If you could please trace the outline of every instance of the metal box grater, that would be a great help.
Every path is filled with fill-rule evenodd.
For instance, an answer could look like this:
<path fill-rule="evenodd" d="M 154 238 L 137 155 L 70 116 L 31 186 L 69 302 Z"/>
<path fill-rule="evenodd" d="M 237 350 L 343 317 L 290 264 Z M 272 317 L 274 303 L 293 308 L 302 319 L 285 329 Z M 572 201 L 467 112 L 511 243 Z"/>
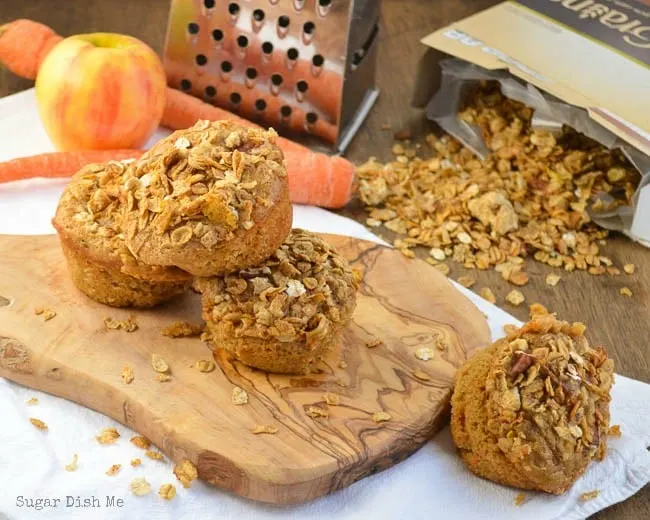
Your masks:
<path fill-rule="evenodd" d="M 256 122 L 274 127 L 284 134 L 294 138 L 316 136 L 333 146 L 336 151 L 343 152 L 356 132 L 378 96 L 375 80 L 376 53 L 379 25 L 379 0 L 241 0 L 237 2 L 221 0 L 172 0 L 164 57 L 169 84 Z"/>

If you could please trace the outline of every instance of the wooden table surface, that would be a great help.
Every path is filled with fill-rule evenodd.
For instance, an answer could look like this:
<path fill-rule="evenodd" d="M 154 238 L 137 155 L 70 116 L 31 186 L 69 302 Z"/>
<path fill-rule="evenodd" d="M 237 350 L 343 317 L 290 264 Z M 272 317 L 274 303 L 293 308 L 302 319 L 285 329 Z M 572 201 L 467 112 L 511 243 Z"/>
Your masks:
<path fill-rule="evenodd" d="M 612 235 L 603 251 L 618 264 L 634 263 L 638 269 L 633 276 L 624 275 L 614 278 L 607 276 L 596 277 L 582 272 L 566 273 L 559 285 L 553 288 L 546 285 L 543 278 L 552 269 L 536 262 L 529 262 L 527 268 L 531 282 L 522 289 L 529 303 L 540 302 L 565 319 L 587 323 L 589 336 L 595 341 L 604 344 L 615 361 L 617 372 L 650 383 L 650 345 L 648 332 L 650 328 L 650 251 L 619 235 Z M 444 25 L 496 3 L 492 0 L 384 0 L 382 7 L 383 20 L 380 39 L 377 82 L 381 90 L 380 98 L 364 126 L 353 142 L 347 155 L 352 161 L 361 162 L 373 155 L 384 161 L 391 159 L 392 132 L 380 129 L 385 122 L 395 130 L 410 128 L 416 141 L 436 128 L 424 118 L 422 111 L 409 107 L 417 62 L 425 48 L 418 42 L 423 36 Z M 49 0 L 1 0 L 0 5 L 0 24 L 15 18 L 24 17 L 44 22 L 63 35 L 99 31 L 119 32 L 131 34 L 150 44 L 158 52 L 162 52 L 169 0 L 93 0 L 69 0 L 58 2 L 55 9 Z M 614 506 L 593 517 L 600 519 L 650 519 L 650 485 L 626 502 Z M 505 302 L 504 297 L 512 288 L 497 272 L 471 271 L 471 275 L 477 279 L 476 290 L 483 286 L 492 288 L 504 309 L 523 320 L 528 316 L 525 307 L 516 308 Z M 0 70 L 0 97 L 31 87 L 33 82 L 17 78 L 5 70 Z M 341 213 L 364 222 L 365 216 L 360 204 L 354 202 Z M 457 264 L 451 264 L 451 278 L 468 273 Z M 618 290 L 627 285 L 633 292 L 633 298 L 620 296 Z"/>

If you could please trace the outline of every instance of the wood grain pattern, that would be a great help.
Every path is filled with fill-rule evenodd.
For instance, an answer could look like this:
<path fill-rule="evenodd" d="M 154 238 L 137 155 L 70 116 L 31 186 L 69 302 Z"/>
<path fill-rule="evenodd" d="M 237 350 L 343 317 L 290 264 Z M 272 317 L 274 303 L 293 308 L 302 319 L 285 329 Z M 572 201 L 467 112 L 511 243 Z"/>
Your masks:
<path fill-rule="evenodd" d="M 647 289 L 650 285 L 650 252 L 620 235 L 614 235 L 603 252 L 619 263 L 631 262 L 637 265 L 637 273 L 632 277 L 606 278 L 577 273 L 565 277 L 557 287 L 551 288 L 544 283 L 544 276 L 553 269 L 536 263 L 530 264 L 531 281 L 523 290 L 528 302 L 540 302 L 570 321 L 586 321 L 590 337 L 606 345 L 609 353 L 615 359 L 617 372 L 650 383 L 650 343 L 646 341 L 649 326 L 650 302 Z M 379 37 L 377 83 L 381 91 L 379 99 L 348 151 L 348 157 L 358 163 L 373 155 L 382 160 L 389 160 L 394 131 L 404 128 L 411 129 L 415 141 L 420 141 L 425 133 L 437 130 L 424 116 L 423 112 L 409 107 L 418 60 L 424 51 L 419 39 L 436 29 L 494 4 L 500 0 L 382 0 L 382 19 Z M 131 34 L 148 43 L 158 52 L 162 52 L 169 0 L 97 0 L 89 7 L 87 0 L 67 0 L 52 10 L 50 0 L 33 0 L 29 2 L 5 0 L 0 3 L 0 20 L 28 17 L 49 24 L 62 34 L 98 31 L 113 31 Z M 451 276 L 455 278 L 468 273 L 477 280 L 476 290 L 489 285 L 496 294 L 500 305 L 520 319 L 526 319 L 526 306 L 517 308 L 505 303 L 503 298 L 511 288 L 498 273 L 491 271 L 471 271 L 467 273 L 457 264 L 451 263 Z M 593 516 L 597 520 L 612 520 L 620 518 L 639 520 L 650 518 L 650 485 L 636 495 Z M 17 78 L 5 70 L 0 69 L 0 97 L 34 86 L 32 82 Z M 342 213 L 364 223 L 365 215 L 359 204 L 353 204 Z M 629 300 L 618 295 L 618 288 L 628 284 L 635 296 Z M 392 124 L 392 130 L 381 130 L 384 123 Z"/>
<path fill-rule="evenodd" d="M 0 307 L 0 376 L 72 400 L 110 416 L 150 438 L 175 462 L 187 458 L 197 465 L 202 480 L 256 500 L 277 503 L 293 503 L 324 495 L 397 463 L 415 451 L 435 433 L 445 421 L 455 370 L 472 351 L 489 343 L 489 331 L 484 316 L 439 273 L 420 261 L 408 260 L 394 250 L 354 239 L 328 235 L 328 239 L 364 274 L 356 312 L 343 337 L 341 349 L 319 364 L 318 373 L 302 376 L 271 375 L 233 362 L 224 354 L 215 354 L 219 367 L 211 373 L 200 373 L 192 363 L 211 356 L 210 350 L 197 338 L 170 339 L 161 335 L 162 328 L 176 320 L 200 321 L 199 296 L 192 294 L 159 309 L 144 311 L 116 310 L 89 300 L 72 285 L 55 236 L 1 236 L 0 294 L 7 305 Z M 132 333 L 105 329 L 104 316 L 123 319 L 134 314 L 140 329 Z M 150 361 L 153 352 L 163 357 L 171 367 L 171 382 L 157 383 Z M 231 403 L 232 387 L 239 386 L 249 393 L 249 403 L 239 407 Z M 276 435 L 254 435 L 249 431 L 257 425 L 273 425 L 279 429 Z M 430 347 L 435 353 L 434 359 L 422 362 L 413 355 L 418 347 Z M 35 307 L 51 307 L 58 315 L 46 322 L 34 313 Z M 136 378 L 127 386 L 120 377 L 123 365 L 132 366 Z M 392 420 L 377 424 L 371 417 L 380 410 L 391 414 Z M 327 392 L 339 395 L 340 405 L 328 407 L 323 396 Z M 306 413 L 312 405 L 329 412 L 329 417 L 312 417 Z M 431 379 L 424 381 L 413 376 L 418 368 Z M 365 344 L 379 338 L 384 343 L 371 349 Z"/>

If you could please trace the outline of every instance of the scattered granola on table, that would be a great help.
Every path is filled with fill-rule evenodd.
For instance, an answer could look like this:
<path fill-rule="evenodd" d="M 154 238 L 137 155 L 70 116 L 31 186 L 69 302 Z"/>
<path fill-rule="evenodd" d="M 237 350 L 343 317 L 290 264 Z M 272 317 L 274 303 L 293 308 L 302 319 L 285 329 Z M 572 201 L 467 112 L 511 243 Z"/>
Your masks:
<path fill-rule="evenodd" d="M 322 396 L 328 406 L 338 406 L 340 403 L 340 395 L 329 392 L 327 392 Z"/>
<path fill-rule="evenodd" d="M 545 280 L 546 284 L 552 287 L 554 287 L 560 282 L 561 278 L 558 274 L 551 273 L 546 276 Z"/>
<path fill-rule="evenodd" d="M 452 437 L 465 463 L 471 471 L 484 478 L 522 489 L 539 490 L 555 494 L 564 493 L 586 469 L 591 460 L 602 460 L 605 454 L 609 421 L 610 390 L 613 380 L 613 361 L 609 359 L 604 348 L 591 346 L 584 335 L 584 324 L 559 321 L 552 315 L 542 315 L 473 356 L 459 370 L 453 395 L 451 427 Z"/>
<path fill-rule="evenodd" d="M 386 422 L 392 420 L 392 416 L 388 413 L 383 411 L 377 411 L 372 414 L 372 420 L 376 423 Z"/>
<path fill-rule="evenodd" d="M 152 367 L 154 371 L 161 374 L 165 374 L 169 372 L 170 368 L 167 362 L 159 355 L 155 353 L 151 355 L 151 361 Z"/>
<path fill-rule="evenodd" d="M 506 296 L 506 300 L 510 303 L 515 306 L 518 306 L 525 301 L 525 296 L 520 291 L 516 290 L 511 290 Z"/>
<path fill-rule="evenodd" d="M 45 307 L 37 307 L 34 311 L 35 315 L 41 316 L 44 320 L 44 321 L 48 321 L 52 319 L 56 316 L 56 312 L 50 308 Z"/>
<path fill-rule="evenodd" d="M 167 373 L 158 373 L 156 376 L 156 380 L 161 383 L 170 381 L 171 380 L 171 376 Z"/>
<path fill-rule="evenodd" d="M 200 372 L 207 373 L 212 372 L 215 368 L 215 363 L 211 360 L 200 360 L 196 361 L 195 366 Z"/>
<path fill-rule="evenodd" d="M 514 504 L 516 505 L 514 506 L 520 506 L 525 502 L 526 496 L 524 493 L 519 493 L 515 498 Z"/>
<path fill-rule="evenodd" d="M 496 82 L 477 88 L 460 113 L 460 118 L 470 124 L 479 126 L 491 155 L 482 160 L 451 137 L 426 136 L 434 154 L 428 158 L 418 157 L 416 147 L 398 144 L 393 147 L 394 161 L 384 164 L 373 158 L 358 168 L 358 195 L 374 225 L 380 225 L 398 235 L 394 245 L 402 251 L 421 246 L 429 249 L 433 261 L 451 259 L 470 269 L 486 269 L 507 265 L 505 279 L 518 286 L 528 282 L 521 260 L 530 258 L 567 271 L 584 270 L 598 275 L 613 263 L 601 253 L 600 242 L 609 233 L 592 222 L 590 213 L 605 212 L 623 205 L 629 205 L 640 178 L 639 174 L 619 150 L 610 150 L 567 127 L 557 136 L 545 131 L 533 129 L 531 125 L 533 110 L 502 95 Z"/>
<path fill-rule="evenodd" d="M 375 338 L 366 342 L 366 347 L 369 348 L 374 348 L 383 345 L 384 341 L 378 338 Z"/>
<path fill-rule="evenodd" d="M 95 437 L 97 441 L 101 444 L 111 444 L 115 443 L 120 436 L 119 432 L 113 427 L 109 427 L 103 429 L 100 434 Z"/>
<path fill-rule="evenodd" d="M 162 329 L 162 335 L 168 337 L 175 338 L 200 336 L 203 330 L 203 324 L 195 324 L 185 321 L 176 321 Z"/>
<path fill-rule="evenodd" d="M 620 289 L 619 292 L 622 296 L 632 297 L 633 295 L 633 294 L 630 288 L 626 286 Z"/>
<path fill-rule="evenodd" d="M 78 455 L 76 452 L 73 456 L 73 460 L 68 464 L 64 467 L 66 471 L 71 472 L 76 471 L 78 468 Z"/>
<path fill-rule="evenodd" d="M 248 394 L 245 390 L 237 386 L 232 389 L 231 401 L 233 405 L 243 405 L 248 403 L 249 398 Z"/>
<path fill-rule="evenodd" d="M 176 487 L 171 484 L 167 483 L 161 485 L 158 492 L 159 496 L 165 500 L 172 500 L 176 495 Z"/>
<path fill-rule="evenodd" d="M 132 367 L 128 365 L 125 365 L 122 370 L 121 375 L 122 378 L 125 384 L 130 384 L 134 379 L 134 372 Z"/>
<path fill-rule="evenodd" d="M 616 424 L 611 426 L 608 431 L 608 435 L 614 437 L 620 437 L 622 434 L 620 425 Z"/>
<path fill-rule="evenodd" d="M 159 452 L 158 452 L 151 450 L 147 450 L 146 452 L 145 450 L 145 455 L 149 458 L 153 460 L 164 461 L 164 456 Z"/>
<path fill-rule="evenodd" d="M 597 498 L 601 491 L 597 490 L 593 490 L 588 492 L 582 493 L 579 498 L 583 501 L 588 501 Z"/>
<path fill-rule="evenodd" d="M 329 416 L 329 411 L 323 408 L 316 406 L 308 406 L 305 414 L 312 418 L 328 418 Z"/>
<path fill-rule="evenodd" d="M 256 425 L 251 431 L 251 433 L 256 434 L 275 434 L 278 432 L 278 428 L 274 426 L 270 425 Z"/>
<path fill-rule="evenodd" d="M 173 472 L 177 478 L 185 488 L 189 488 L 192 481 L 198 478 L 198 471 L 195 465 L 189 460 L 185 459 L 175 466 Z"/>
<path fill-rule="evenodd" d="M 486 287 L 484 287 L 479 291 L 479 295 L 486 300 L 491 303 L 494 304 L 496 303 L 496 298 L 493 292 L 490 288 Z"/>
<path fill-rule="evenodd" d="M 34 405 L 38 404 L 39 400 L 37 399 L 39 398 L 33 397 L 26 401 L 26 404 L 31 406 Z"/>
<path fill-rule="evenodd" d="M 118 474 L 121 469 L 121 464 L 112 464 L 106 472 L 106 475 L 110 476 L 114 476 Z"/>
<path fill-rule="evenodd" d="M 142 462 L 140 458 L 135 458 L 130 461 L 131 466 L 134 467 L 140 466 Z"/>
<path fill-rule="evenodd" d="M 48 425 L 41 420 L 36 418 L 29 418 L 30 422 L 38 429 L 43 430 L 48 430 Z"/>
<path fill-rule="evenodd" d="M 435 354 L 433 350 L 434 349 L 432 349 L 428 347 L 420 347 L 416 349 L 414 354 L 416 358 L 422 361 L 428 361 L 433 358 Z"/>
<path fill-rule="evenodd" d="M 131 493 L 137 496 L 143 496 L 148 494 L 151 490 L 151 486 L 147 480 L 143 477 L 136 477 L 131 481 L 130 486 Z"/>
<path fill-rule="evenodd" d="M 116 320 L 110 317 L 104 317 L 104 323 L 105 327 L 110 330 L 123 330 L 128 333 L 136 331 L 138 329 L 138 325 L 136 321 L 134 316 L 130 316 L 125 320 Z"/>

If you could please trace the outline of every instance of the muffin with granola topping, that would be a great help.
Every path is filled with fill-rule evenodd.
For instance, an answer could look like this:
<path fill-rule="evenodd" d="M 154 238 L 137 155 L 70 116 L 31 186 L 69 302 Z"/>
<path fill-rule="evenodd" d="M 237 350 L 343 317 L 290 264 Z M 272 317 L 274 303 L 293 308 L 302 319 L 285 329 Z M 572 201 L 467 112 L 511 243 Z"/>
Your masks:
<path fill-rule="evenodd" d="M 292 215 L 287 176 L 282 152 L 275 141 L 277 135 L 273 130 L 251 129 L 229 121 L 200 121 L 189 129 L 177 131 L 157 143 L 131 167 L 131 178 L 126 186 L 124 206 L 124 225 L 127 245 L 135 257 L 147 264 L 178 267 L 197 276 L 216 276 L 257 264 L 273 253 L 286 237 L 291 227 Z"/>
<path fill-rule="evenodd" d="M 458 372 L 452 402 L 451 433 L 461 456 L 470 470 L 481 477 L 518 488 L 560 494 L 569 489 L 593 459 L 600 460 L 604 457 L 609 420 L 610 391 L 613 381 L 613 362 L 602 347 L 592 348 L 584 335 L 584 324 L 559 321 L 552 315 L 539 315 L 521 328 L 473 356 Z"/>
<path fill-rule="evenodd" d="M 356 305 L 357 281 L 346 260 L 322 239 L 310 232 L 294 229 L 282 245 L 268 258 L 257 266 L 242 269 L 224 276 L 197 280 L 195 286 L 202 293 L 203 317 L 206 323 L 208 341 L 216 348 L 222 348 L 244 364 L 270 372 L 287 373 L 307 373 L 318 359 L 339 343 L 343 330 L 350 320 Z"/>
<path fill-rule="evenodd" d="M 120 195 L 126 169 L 126 162 L 112 162 L 87 165 L 74 175 L 61 196 L 53 222 L 58 234 L 72 280 L 79 289 L 91 298 L 101 303 L 117 307 L 150 307 L 166 301 L 184 292 L 191 282 L 191 275 L 176 268 L 144 265 L 136 260 L 125 246 L 120 217 Z"/>

